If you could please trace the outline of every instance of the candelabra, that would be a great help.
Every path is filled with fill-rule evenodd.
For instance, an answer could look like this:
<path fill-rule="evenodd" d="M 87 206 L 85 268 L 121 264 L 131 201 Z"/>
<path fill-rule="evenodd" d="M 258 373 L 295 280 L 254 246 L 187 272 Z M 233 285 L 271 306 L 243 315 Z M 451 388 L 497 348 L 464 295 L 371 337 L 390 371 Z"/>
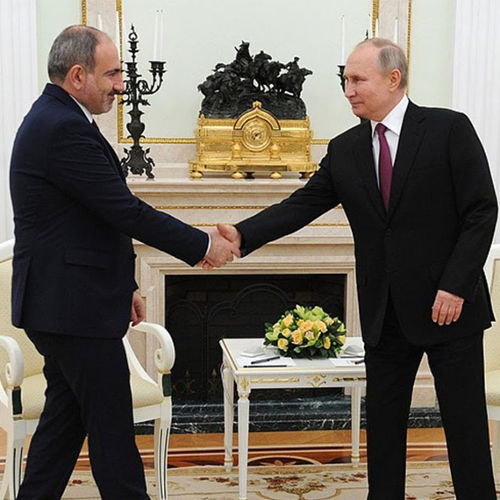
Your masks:
<path fill-rule="evenodd" d="M 122 95 L 122 105 L 132 106 L 132 108 L 128 113 L 132 119 L 126 126 L 134 142 L 133 146 L 129 149 L 125 148 L 126 157 L 122 159 L 120 163 L 125 176 L 127 176 L 129 171 L 133 174 L 142 175 L 144 171 L 149 179 L 153 179 L 154 177 L 152 170 L 155 165 L 153 159 L 148 157 L 150 149 L 143 150 L 140 144 L 140 139 L 143 135 L 145 128 L 145 124 L 141 121 L 141 117 L 144 113 L 139 109 L 140 105 L 150 105 L 148 101 L 143 97 L 155 94 L 161 87 L 163 80 L 165 61 L 150 61 L 151 67 L 150 71 L 153 76 L 151 87 L 147 81 L 141 78 L 142 75 L 138 73 L 136 55 L 139 51 L 138 47 L 138 37 L 133 25 L 132 26 L 128 38 L 129 47 L 128 51 L 132 58 L 132 62 L 125 62 L 127 79 L 124 81 L 125 89 Z"/>

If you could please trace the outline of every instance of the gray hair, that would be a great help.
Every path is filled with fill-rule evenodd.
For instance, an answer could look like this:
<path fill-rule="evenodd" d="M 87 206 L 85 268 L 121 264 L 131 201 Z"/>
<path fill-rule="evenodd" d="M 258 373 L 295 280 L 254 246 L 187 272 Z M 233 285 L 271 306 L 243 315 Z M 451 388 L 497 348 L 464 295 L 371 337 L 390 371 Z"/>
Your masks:
<path fill-rule="evenodd" d="M 70 68 L 76 64 L 80 64 L 88 73 L 93 73 L 95 68 L 95 51 L 97 46 L 107 35 L 96 28 L 80 25 L 66 27 L 55 40 L 50 51 L 48 61 L 48 74 L 52 83 L 63 83 Z"/>
<path fill-rule="evenodd" d="M 381 73 L 385 75 L 389 74 L 392 70 L 397 69 L 401 74 L 400 88 L 406 89 L 408 82 L 408 64 L 406 56 L 402 48 L 390 40 L 382 38 L 372 38 L 363 41 L 358 44 L 356 48 L 360 47 L 364 45 L 370 44 L 380 49 L 377 61 L 377 66 Z"/>

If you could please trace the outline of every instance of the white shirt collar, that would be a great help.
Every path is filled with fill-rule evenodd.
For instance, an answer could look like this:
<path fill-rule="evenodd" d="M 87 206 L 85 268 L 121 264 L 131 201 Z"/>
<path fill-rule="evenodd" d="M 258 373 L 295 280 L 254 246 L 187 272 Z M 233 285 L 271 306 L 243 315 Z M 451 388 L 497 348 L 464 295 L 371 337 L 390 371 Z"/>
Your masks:
<path fill-rule="evenodd" d="M 70 94 L 69 94 L 72 99 L 76 102 L 83 112 L 86 117 L 89 121 L 91 124 L 93 121 L 93 117 L 89 110 L 88 109 L 82 105 L 79 101 Z"/>
<path fill-rule="evenodd" d="M 393 132 L 398 136 L 400 135 L 403 122 L 404 118 L 409 102 L 408 98 L 405 93 L 400 101 L 389 113 L 380 123 L 383 123 L 387 128 L 389 130 Z M 372 131 L 372 137 L 375 133 L 375 128 L 378 123 L 379 122 L 371 121 Z"/>

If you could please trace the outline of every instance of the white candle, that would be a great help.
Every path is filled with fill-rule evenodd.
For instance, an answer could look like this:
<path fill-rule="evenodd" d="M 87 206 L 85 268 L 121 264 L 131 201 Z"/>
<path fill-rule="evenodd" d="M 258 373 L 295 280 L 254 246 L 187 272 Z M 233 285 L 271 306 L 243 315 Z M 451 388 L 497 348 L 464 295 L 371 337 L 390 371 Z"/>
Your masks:
<path fill-rule="evenodd" d="M 154 44 L 153 53 L 153 59 L 154 61 L 158 61 L 158 47 L 159 27 L 159 12 L 157 9 L 155 19 Z"/>
<path fill-rule="evenodd" d="M 163 61 L 163 10 L 160 10 L 159 34 L 159 61 Z"/>
<path fill-rule="evenodd" d="M 398 19 L 396 16 L 394 23 L 394 31 L 393 42 L 396 43 L 398 42 Z"/>
<path fill-rule="evenodd" d="M 379 21 L 380 20 L 376 19 L 375 28 L 375 37 L 378 37 L 379 35 Z"/>
<path fill-rule="evenodd" d="M 373 34 L 372 19 L 371 14 L 368 14 L 368 25 L 367 34 L 367 38 L 372 38 Z"/>
<path fill-rule="evenodd" d="M 97 28 L 101 31 L 103 31 L 103 27 L 101 14 L 99 13 L 98 12 L 97 23 Z"/>
<path fill-rule="evenodd" d="M 341 64 L 344 65 L 345 63 L 345 16 L 342 16 L 341 19 Z"/>
<path fill-rule="evenodd" d="M 121 53 L 120 34 L 120 30 L 119 13 L 120 12 L 116 11 L 116 26 L 115 41 L 118 51 L 119 58 L 121 61 Z"/>

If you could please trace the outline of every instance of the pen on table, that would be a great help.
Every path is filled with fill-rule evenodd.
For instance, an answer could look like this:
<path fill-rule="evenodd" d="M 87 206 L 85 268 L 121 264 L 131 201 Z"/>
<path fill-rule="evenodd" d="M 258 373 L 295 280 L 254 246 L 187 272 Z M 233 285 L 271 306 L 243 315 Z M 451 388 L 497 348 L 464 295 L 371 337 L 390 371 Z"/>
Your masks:
<path fill-rule="evenodd" d="M 363 359 L 358 360 L 354 361 L 354 364 L 360 364 L 364 363 L 365 360 Z"/>
<path fill-rule="evenodd" d="M 262 363 L 264 362 L 276 360 L 280 358 L 279 354 L 278 356 L 274 356 L 257 360 L 251 361 L 251 365 Z"/>

